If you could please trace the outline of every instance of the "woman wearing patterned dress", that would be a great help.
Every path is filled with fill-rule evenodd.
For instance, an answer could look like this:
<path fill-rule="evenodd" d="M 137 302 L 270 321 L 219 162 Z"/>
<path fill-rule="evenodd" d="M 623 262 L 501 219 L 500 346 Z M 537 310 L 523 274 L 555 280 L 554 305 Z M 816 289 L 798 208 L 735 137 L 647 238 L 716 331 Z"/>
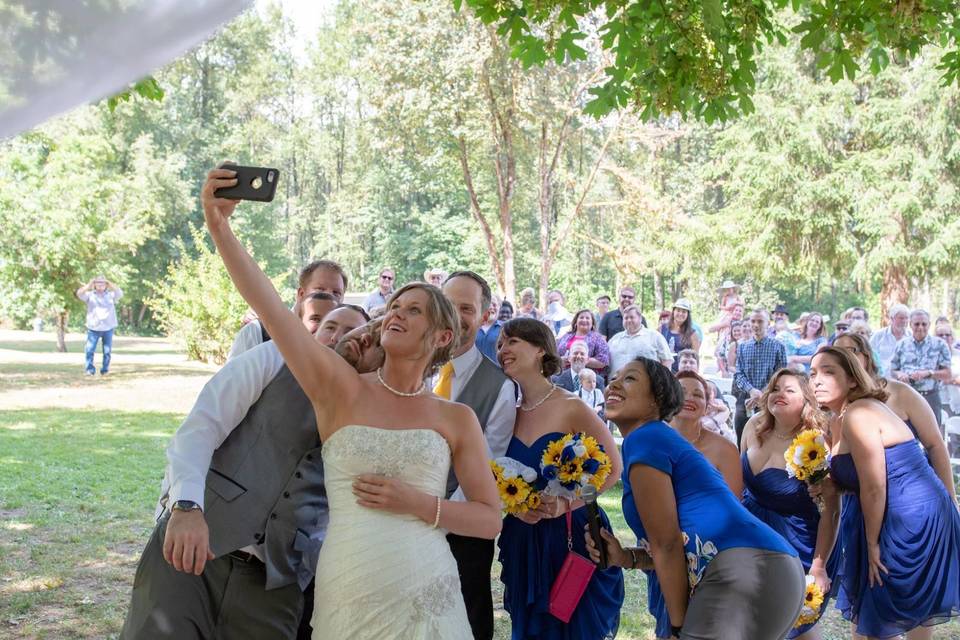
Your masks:
<path fill-rule="evenodd" d="M 729 489 L 718 471 L 682 436 L 664 422 L 675 415 L 683 403 L 683 389 L 668 369 L 653 360 L 638 357 L 617 373 L 606 390 L 608 416 L 624 435 L 623 507 L 625 520 L 637 536 L 638 548 L 624 549 L 609 531 L 602 531 L 610 561 L 617 566 L 646 570 L 648 581 L 663 593 L 667 620 L 658 619 L 657 636 L 694 640 L 779 640 L 786 636 L 799 614 L 804 594 L 804 574 L 795 550 L 780 536 L 747 511 Z M 588 545 L 594 546 L 587 532 Z"/>
<path fill-rule="evenodd" d="M 829 596 L 839 560 L 839 553 L 835 545 L 839 519 L 839 500 L 835 491 L 821 493 L 822 513 L 811 496 L 806 483 L 787 475 L 784 456 L 797 434 L 807 429 L 826 432 L 826 417 L 820 409 L 806 376 L 791 369 L 781 369 L 772 376 L 759 401 L 760 412 L 745 425 L 741 447 L 743 451 L 741 459 L 745 489 L 742 502 L 749 511 L 784 537 L 796 550 L 807 574 L 812 577 L 823 592 Z M 792 630 L 787 638 L 801 640 L 819 640 L 820 634 L 815 622 Z M 820 610 L 821 615 L 828 608 L 826 599 Z"/>
<path fill-rule="evenodd" d="M 889 639 L 905 632 L 909 640 L 929 639 L 932 626 L 960 614 L 960 518 L 956 506 L 905 423 L 884 404 L 888 394 L 869 376 L 852 351 L 828 346 L 812 358 L 811 380 L 818 403 L 838 416 L 832 428 L 831 479 L 846 493 L 840 535 L 843 551 L 836 607 L 855 625 L 856 637 Z"/>

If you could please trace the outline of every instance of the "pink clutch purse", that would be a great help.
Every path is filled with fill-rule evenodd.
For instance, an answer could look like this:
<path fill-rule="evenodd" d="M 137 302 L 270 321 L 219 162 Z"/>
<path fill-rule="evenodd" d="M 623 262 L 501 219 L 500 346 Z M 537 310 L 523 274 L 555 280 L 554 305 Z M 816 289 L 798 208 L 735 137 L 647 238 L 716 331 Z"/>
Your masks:
<path fill-rule="evenodd" d="M 568 623 L 582 596 L 596 568 L 595 564 L 589 559 L 573 551 L 572 546 L 572 517 L 569 510 L 566 515 L 567 527 L 568 554 L 551 588 L 549 599 L 549 612 L 564 623 Z"/>

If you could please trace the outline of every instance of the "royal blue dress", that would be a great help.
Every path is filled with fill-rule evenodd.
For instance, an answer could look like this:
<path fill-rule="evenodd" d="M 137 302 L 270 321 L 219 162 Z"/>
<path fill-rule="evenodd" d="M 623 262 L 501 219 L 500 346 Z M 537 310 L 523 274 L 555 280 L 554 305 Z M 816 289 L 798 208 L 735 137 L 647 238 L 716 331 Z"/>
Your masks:
<path fill-rule="evenodd" d="M 784 469 L 768 468 L 754 475 L 746 451 L 741 456 L 744 487 L 742 502 L 749 512 L 765 523 L 784 538 L 797 551 L 805 573 L 810 570 L 816 545 L 820 514 L 815 502 L 809 495 L 806 483 L 789 476 Z M 825 567 L 831 582 L 835 580 L 840 559 L 840 546 L 838 542 L 834 547 Z M 816 622 L 792 630 L 787 637 L 794 638 L 811 629 Z M 831 591 L 820 610 L 821 615 L 826 611 L 829 595 L 834 595 L 838 588 L 834 581 Z"/>
<path fill-rule="evenodd" d="M 564 623 L 549 613 L 549 594 L 555 578 L 568 553 L 566 517 L 543 519 L 532 526 L 513 516 L 506 516 L 499 540 L 499 560 L 502 566 L 501 579 L 504 585 L 504 608 L 510 614 L 513 640 L 539 639 L 548 640 L 597 640 L 614 637 L 618 629 L 621 609 L 625 594 L 623 573 L 619 566 L 595 571 L 569 623 Z M 565 437 L 566 433 L 550 433 L 538 438 L 529 448 L 515 436 L 511 441 L 505 455 L 539 471 L 541 458 L 549 442 Z M 583 531 L 587 520 L 586 508 L 579 508 L 572 513 L 572 539 L 574 551 L 588 558 Z M 601 509 L 602 526 L 612 531 L 611 523 Z"/>
<path fill-rule="evenodd" d="M 622 446 L 623 464 L 623 512 L 625 520 L 636 535 L 638 548 L 648 548 L 645 531 L 634 503 L 634 490 L 629 481 L 630 468 L 635 464 L 647 465 L 671 476 L 681 530 L 684 534 L 685 550 L 688 562 L 688 579 L 692 589 L 699 582 L 711 560 L 720 552 L 734 548 L 751 548 L 781 553 L 796 557 L 797 553 L 787 541 L 749 512 L 731 492 L 719 471 L 677 431 L 662 421 L 652 421 L 636 429 L 625 438 Z M 648 582 L 648 605 L 650 613 L 656 620 L 656 637 L 670 638 L 670 620 L 655 571 L 646 571 Z"/>
<path fill-rule="evenodd" d="M 881 575 L 883 586 L 868 587 L 868 553 L 863 513 L 859 498 L 859 479 L 850 453 L 833 456 L 830 476 L 846 492 L 840 530 L 843 553 L 838 579 L 840 583 L 837 605 L 846 619 L 856 623 L 857 633 L 878 638 L 895 637 L 918 626 L 938 624 L 960 614 L 960 515 L 947 491 L 931 467 L 916 440 L 909 440 L 886 448 L 886 506 L 879 537 L 881 560 L 890 573 Z"/>

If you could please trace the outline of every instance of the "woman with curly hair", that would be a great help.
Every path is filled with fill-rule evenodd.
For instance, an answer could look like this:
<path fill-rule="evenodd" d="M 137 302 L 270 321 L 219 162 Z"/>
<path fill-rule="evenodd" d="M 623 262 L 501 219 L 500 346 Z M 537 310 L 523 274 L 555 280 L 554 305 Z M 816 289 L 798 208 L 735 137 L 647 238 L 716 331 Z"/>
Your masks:
<path fill-rule="evenodd" d="M 800 612 L 804 590 L 803 570 L 794 549 L 779 535 L 747 511 L 732 493 L 719 472 L 684 437 L 666 423 L 682 409 L 683 389 L 667 367 L 642 356 L 624 366 L 612 379 L 606 391 L 607 418 L 616 423 L 624 437 L 623 514 L 638 540 L 638 547 L 625 549 L 607 529 L 601 532 L 612 565 L 646 571 L 650 592 L 662 592 L 663 606 L 652 598 L 648 604 L 657 621 L 658 638 L 745 640 L 778 639 L 786 636 Z M 594 560 L 600 556 L 588 531 L 586 535 Z"/>
<path fill-rule="evenodd" d="M 616 636 L 624 593 L 622 570 L 616 567 L 595 571 L 569 622 L 564 623 L 549 612 L 550 591 L 568 553 L 568 530 L 573 532 L 573 550 L 585 555 L 584 541 L 579 533 L 587 521 L 587 514 L 582 501 L 544 495 L 538 507 L 504 518 L 499 544 L 504 588 L 504 607 L 510 615 L 513 640 L 542 639 L 599 640 Z M 522 395 L 513 436 L 507 450 L 507 456 L 538 472 L 547 446 L 567 435 L 582 432 L 596 440 L 611 458 L 611 471 L 600 491 L 609 489 L 616 481 L 622 467 L 615 442 L 600 418 L 576 395 L 558 387 L 549 378 L 560 371 L 561 363 L 550 328 L 542 322 L 527 318 L 516 318 L 503 325 L 499 342 L 498 357 L 504 372 L 519 384 Z M 606 515 L 602 514 L 604 525 L 609 526 Z"/>
<path fill-rule="evenodd" d="M 930 626 L 947 621 L 960 613 L 960 518 L 955 503 L 934 472 L 908 426 L 885 404 L 889 394 L 869 375 L 852 350 L 827 346 L 813 357 L 810 376 L 818 403 L 838 416 L 832 427 L 831 479 L 845 494 L 840 536 L 843 553 L 837 605 L 845 618 L 854 624 L 856 634 L 870 638 L 890 638 L 905 633 L 910 640 L 931 638 Z"/>
<path fill-rule="evenodd" d="M 812 429 L 826 434 L 827 421 L 815 398 L 807 376 L 789 368 L 777 370 L 770 379 L 758 403 L 761 411 L 745 424 L 741 447 L 743 452 L 740 459 L 745 486 L 742 502 L 749 511 L 784 537 L 796 550 L 808 576 L 812 577 L 823 592 L 829 595 L 839 560 L 835 545 L 839 519 L 839 501 L 835 491 L 825 491 L 821 497 L 823 508 L 822 513 L 808 491 L 806 483 L 790 476 L 786 472 L 784 455 L 800 431 Z M 819 640 L 820 634 L 815 622 L 791 630 L 787 637 L 805 640 Z M 821 615 L 826 609 L 825 605 L 820 608 Z"/>

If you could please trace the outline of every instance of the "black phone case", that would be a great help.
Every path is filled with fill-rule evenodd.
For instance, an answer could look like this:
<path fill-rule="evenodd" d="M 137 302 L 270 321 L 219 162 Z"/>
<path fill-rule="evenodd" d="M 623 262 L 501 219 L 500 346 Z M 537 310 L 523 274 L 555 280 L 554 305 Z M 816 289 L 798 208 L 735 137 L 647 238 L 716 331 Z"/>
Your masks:
<path fill-rule="evenodd" d="M 218 189 L 213 193 L 218 198 L 264 202 L 269 202 L 273 200 L 279 178 L 279 170 L 273 168 L 242 166 L 223 164 L 220 168 L 232 170 L 237 172 L 237 186 Z"/>

